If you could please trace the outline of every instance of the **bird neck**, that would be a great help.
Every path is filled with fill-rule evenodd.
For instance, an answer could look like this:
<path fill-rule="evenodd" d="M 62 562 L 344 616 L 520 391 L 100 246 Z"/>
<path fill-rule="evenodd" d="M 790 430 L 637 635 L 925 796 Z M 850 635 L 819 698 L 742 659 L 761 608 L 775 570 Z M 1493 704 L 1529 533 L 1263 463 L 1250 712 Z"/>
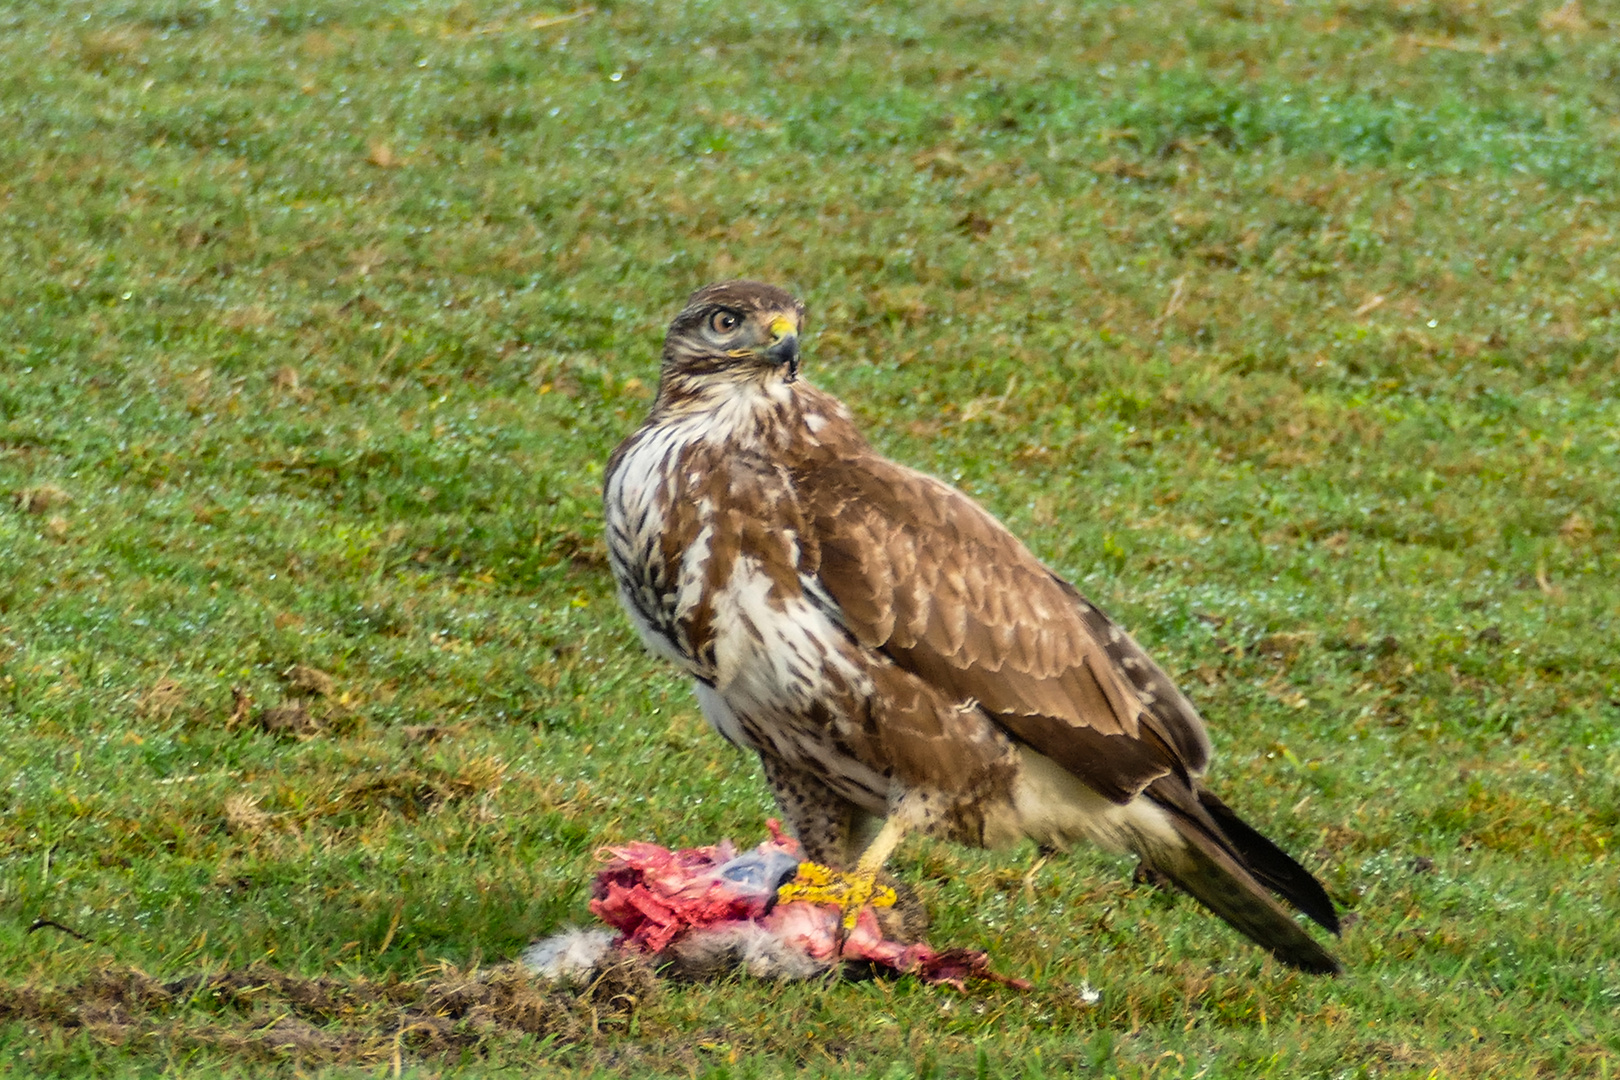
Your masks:
<path fill-rule="evenodd" d="M 666 370 L 663 374 L 648 423 L 699 423 L 706 437 L 735 441 L 741 444 L 775 444 L 792 435 L 801 412 L 797 392 L 802 383 L 789 383 L 776 372 L 729 377 L 723 373 L 708 373 L 697 376 Z"/>

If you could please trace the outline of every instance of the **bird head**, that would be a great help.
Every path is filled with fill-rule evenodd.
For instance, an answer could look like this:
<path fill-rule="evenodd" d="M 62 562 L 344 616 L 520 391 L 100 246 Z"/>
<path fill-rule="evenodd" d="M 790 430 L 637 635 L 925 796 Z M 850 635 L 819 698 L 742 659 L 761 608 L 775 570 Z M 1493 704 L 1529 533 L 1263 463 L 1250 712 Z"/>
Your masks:
<path fill-rule="evenodd" d="M 694 292 L 668 329 L 663 354 L 663 376 L 700 384 L 779 381 L 791 384 L 797 377 L 799 365 L 799 339 L 805 316 L 804 303 L 773 284 L 739 280 L 711 284 Z"/>

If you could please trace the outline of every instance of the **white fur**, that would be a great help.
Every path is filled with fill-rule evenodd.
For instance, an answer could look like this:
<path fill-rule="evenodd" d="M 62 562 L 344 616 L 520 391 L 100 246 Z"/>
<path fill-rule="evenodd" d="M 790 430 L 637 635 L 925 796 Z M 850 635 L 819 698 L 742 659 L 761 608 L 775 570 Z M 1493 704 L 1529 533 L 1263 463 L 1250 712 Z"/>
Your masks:
<path fill-rule="evenodd" d="M 740 921 L 687 931 L 656 959 L 673 961 L 678 969 L 691 977 L 713 979 L 738 966 L 753 978 L 786 981 L 803 980 L 825 973 L 830 965 L 753 921 Z M 570 986 L 587 982 L 614 950 L 618 935 L 607 929 L 585 930 L 571 927 L 529 946 L 520 956 L 520 961 L 532 974 Z"/>
<path fill-rule="evenodd" d="M 520 961 L 531 973 L 553 980 L 565 982 L 579 982 L 587 979 L 613 947 L 618 935 L 613 931 L 605 929 L 586 930 L 571 927 L 532 944 L 520 955 Z"/>
<path fill-rule="evenodd" d="M 750 977 L 786 981 L 807 979 L 825 972 L 831 965 L 812 957 L 804 950 L 784 941 L 765 927 L 753 922 L 733 922 L 710 928 L 688 932 L 670 946 L 669 952 L 680 965 L 694 975 L 712 974 L 740 966 Z"/>

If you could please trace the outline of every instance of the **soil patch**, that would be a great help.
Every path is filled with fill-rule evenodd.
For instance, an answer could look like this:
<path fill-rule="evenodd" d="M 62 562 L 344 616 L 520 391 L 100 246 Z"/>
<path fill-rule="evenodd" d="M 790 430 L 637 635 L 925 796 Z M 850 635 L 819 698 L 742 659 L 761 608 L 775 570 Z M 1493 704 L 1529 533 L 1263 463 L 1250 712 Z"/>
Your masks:
<path fill-rule="evenodd" d="M 656 990 L 656 979 L 644 962 L 616 958 L 568 989 L 534 977 L 516 964 L 462 970 L 446 966 L 417 979 L 377 981 L 326 976 L 305 977 L 263 965 L 161 981 L 133 968 L 106 968 L 75 984 L 62 986 L 0 985 L 0 1022 L 17 1022 L 119 1045 L 143 1042 L 172 1042 L 261 1056 L 364 1063 L 474 1051 L 497 1041 L 533 1035 L 578 1043 L 622 1028 Z"/>

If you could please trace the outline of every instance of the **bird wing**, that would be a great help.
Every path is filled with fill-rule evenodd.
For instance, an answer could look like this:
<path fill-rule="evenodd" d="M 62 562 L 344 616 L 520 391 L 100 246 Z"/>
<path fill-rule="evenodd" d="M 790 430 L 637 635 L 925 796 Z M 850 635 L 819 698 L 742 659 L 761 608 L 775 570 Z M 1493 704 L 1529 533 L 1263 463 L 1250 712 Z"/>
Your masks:
<path fill-rule="evenodd" d="M 1128 635 L 1066 582 L 1042 565 L 1006 527 L 957 489 L 863 448 L 812 462 L 794 480 L 818 550 L 817 578 L 838 607 L 849 631 L 864 645 L 887 655 L 895 664 L 960 700 L 974 700 L 1012 735 L 1059 763 L 1108 798 L 1125 803 L 1162 775 L 1201 775 L 1209 758 L 1209 739 L 1195 708 Z"/>

